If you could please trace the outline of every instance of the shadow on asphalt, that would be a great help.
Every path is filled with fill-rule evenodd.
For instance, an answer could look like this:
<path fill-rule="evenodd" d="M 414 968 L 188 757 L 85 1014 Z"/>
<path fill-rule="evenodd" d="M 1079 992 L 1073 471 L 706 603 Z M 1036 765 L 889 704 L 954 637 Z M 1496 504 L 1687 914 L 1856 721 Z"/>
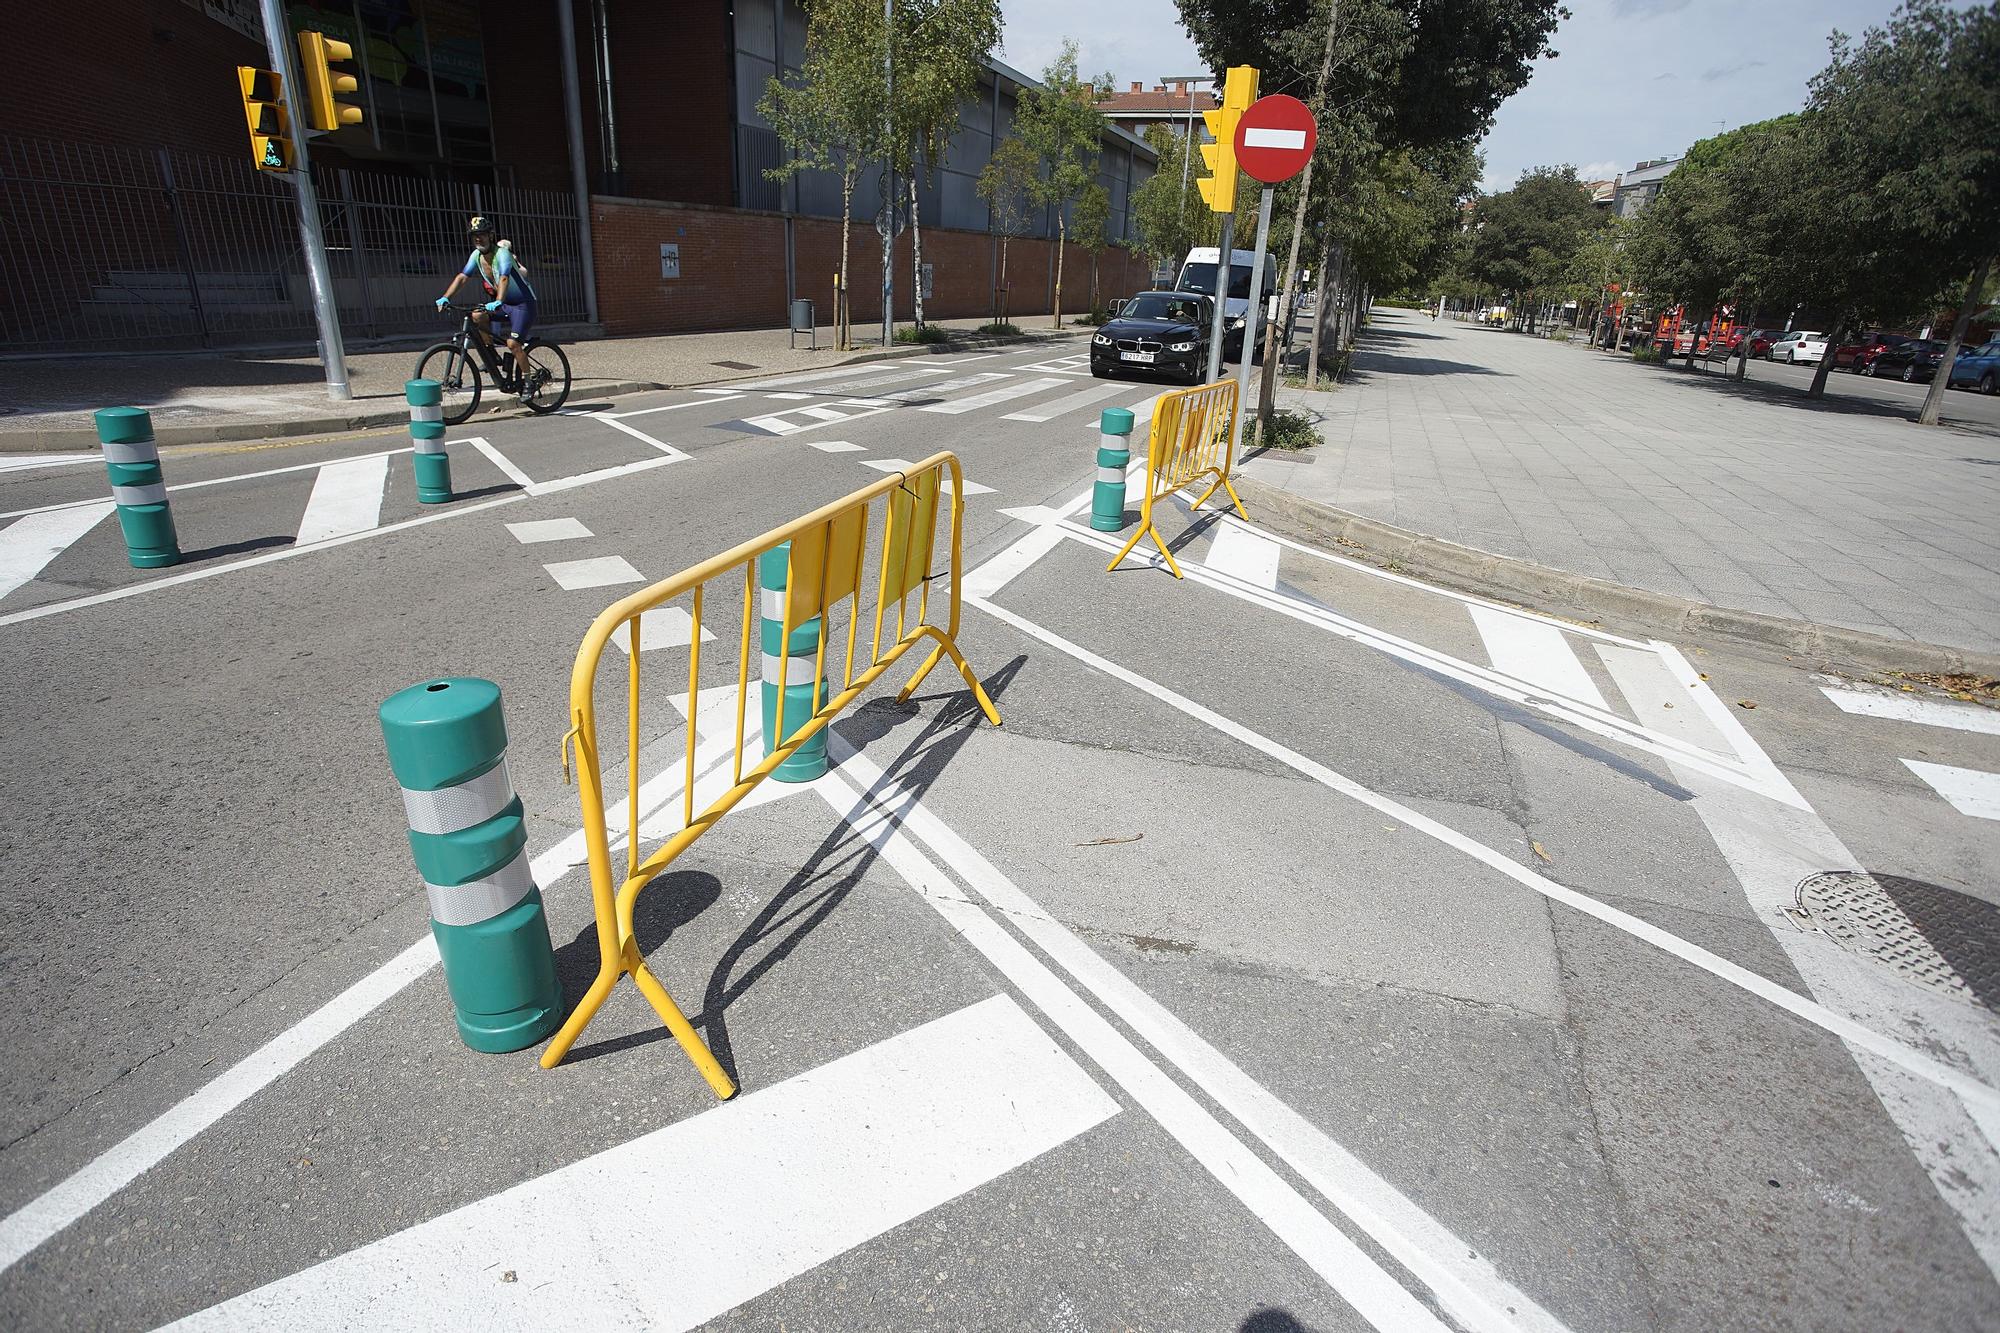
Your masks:
<path fill-rule="evenodd" d="M 1676 387 L 1717 392 L 1805 411 L 1840 415 L 1863 416 L 1916 422 L 1919 408 L 1858 397 L 1833 391 L 1831 374 L 1825 397 L 1811 398 L 1803 388 L 1767 381 L 1731 378 L 1722 367 L 1712 362 L 1707 369 L 1688 369 L 1684 361 L 1676 361 L 1672 367 L 1633 365 L 1671 379 Z M 2000 435 L 2000 427 L 1955 416 L 1949 390 L 1941 412 L 1940 424 L 1983 435 Z"/>
<path fill-rule="evenodd" d="M 1354 354 L 1344 379 L 1344 383 L 1361 384 L 1379 376 L 1429 376 L 1458 374 L 1497 377 L 1515 377 L 1509 372 L 1499 371 L 1486 366 L 1427 357 L 1388 350 L 1370 350 L 1365 339 Z"/>
<path fill-rule="evenodd" d="M 290 534 L 260 537 L 181 553 L 181 563 L 191 563 L 226 556 L 245 554 L 269 548 L 294 544 L 295 537 Z"/>
<path fill-rule="evenodd" d="M 859 886 L 879 853 L 841 821 L 725 949 L 705 986 L 700 1010 L 687 1016 L 731 1079 L 742 1085 L 725 1016 L 728 1007 L 792 954 Z M 892 698 L 875 698 L 830 728 L 847 745 L 858 750 L 913 721 L 922 721 L 921 704 L 937 700 L 944 704 L 885 769 L 886 777 L 919 800 L 985 718 L 946 660 L 933 672 L 933 679 L 956 686 L 900 704 Z M 634 909 L 635 934 L 642 955 L 648 956 L 721 898 L 721 882 L 705 871 L 668 871 L 640 894 Z M 566 1004 L 581 996 L 597 974 L 598 946 L 594 925 L 587 925 L 556 954 Z M 649 1024 L 646 1029 L 573 1049 L 566 1061 L 576 1062 L 672 1038 L 664 1027 Z M 981 680 L 997 706 L 1028 659 L 1023 654 Z"/>

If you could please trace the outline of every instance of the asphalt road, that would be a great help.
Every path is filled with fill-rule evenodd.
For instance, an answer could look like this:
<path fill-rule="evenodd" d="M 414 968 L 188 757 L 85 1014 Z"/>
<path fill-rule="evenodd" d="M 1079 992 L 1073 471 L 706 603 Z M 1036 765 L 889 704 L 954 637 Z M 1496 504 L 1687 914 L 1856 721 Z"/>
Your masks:
<path fill-rule="evenodd" d="M 1930 386 L 1924 383 L 1905 383 L 1898 379 L 1854 374 L 1837 367 L 1828 374 L 1825 392 L 1829 398 L 1850 401 L 1863 410 L 1884 410 L 1914 418 L 1921 408 Z M 1970 389 L 1948 389 L 1941 408 L 1942 419 L 1948 424 L 1989 432 L 2000 431 L 2000 399 Z M 1759 360 L 1748 363 L 1746 380 L 1808 390 L 1816 367 L 1809 365 L 1794 365 Z M 1714 361 L 1705 368 L 1720 373 L 1724 363 Z"/>
<path fill-rule="evenodd" d="M 0 675 L 5 675 L 0 999 L 17 1018 L 0 1107 L 0 1322 L 24 1328 L 718 1327 L 1168 1329 L 1958 1329 L 1996 1326 L 2000 1256 L 2000 825 L 1991 806 L 2000 712 L 1693 641 L 1668 644 L 1507 609 L 1297 545 L 1225 515 L 1161 505 L 1185 581 L 1142 557 L 1107 575 L 1108 537 L 1085 526 L 1100 407 L 1144 404 L 1165 386 L 1092 382 L 1078 345 L 631 398 L 453 433 L 454 503 L 417 506 L 397 432 L 276 447 L 169 451 L 165 465 L 188 564 L 144 573 L 125 566 L 95 461 L 0 471 Z M 885 680 L 835 724 L 833 775 L 729 813 L 640 898 L 639 946 L 744 1092 L 721 1108 L 627 983 L 559 1068 L 458 1043 L 373 711 L 390 692 L 435 674 L 498 680 L 567 999 L 579 997 L 597 958 L 575 796 L 559 766 L 571 662 L 591 618 L 617 598 L 947 447 L 965 466 L 963 648 L 1005 717 L 991 728 L 946 669 L 901 705 Z M 679 826 L 686 631 L 643 657 L 640 749 L 650 837 Z M 622 651 L 599 678 L 608 784 L 625 789 Z M 733 678 L 736 603 L 721 600 L 702 682 Z M 699 715 L 697 743 L 727 755 L 733 715 Z"/>

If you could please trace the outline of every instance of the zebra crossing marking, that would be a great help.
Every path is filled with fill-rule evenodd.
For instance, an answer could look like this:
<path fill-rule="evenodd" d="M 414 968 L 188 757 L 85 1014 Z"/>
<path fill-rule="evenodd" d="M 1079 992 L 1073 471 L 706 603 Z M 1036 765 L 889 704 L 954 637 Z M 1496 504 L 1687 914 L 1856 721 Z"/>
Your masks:
<path fill-rule="evenodd" d="M 922 412 L 957 415 L 1063 385 L 1066 381 L 1056 378 L 1042 378 L 1022 381 L 996 388 L 983 393 L 923 407 Z"/>
<path fill-rule="evenodd" d="M 593 532 L 574 516 L 554 519 L 509 523 L 504 526 L 521 544 L 533 544 L 593 537 Z"/>
<path fill-rule="evenodd" d="M 1094 384 L 1064 397 L 1051 400 L 1035 407 L 1002 416 L 1001 420 L 1041 423 L 1124 391 L 1127 386 L 1114 382 Z"/>
<path fill-rule="evenodd" d="M 2000 821 L 2000 774 L 1903 758 L 1900 762 L 1928 785 L 1943 799 L 1961 813 L 1976 818 Z"/>
<path fill-rule="evenodd" d="M 29 515 L 0 530 L 0 599 L 5 597 L 34 578 L 66 549 L 82 538 L 115 508 L 108 500 L 89 504 Z"/>
<path fill-rule="evenodd" d="M 328 463 L 320 467 L 294 540 L 298 546 L 374 529 L 380 525 L 382 505 L 388 481 L 388 457 L 384 455 Z"/>
<path fill-rule="evenodd" d="M 545 565 L 544 569 L 565 592 L 644 581 L 644 575 L 621 556 L 604 556 Z"/>

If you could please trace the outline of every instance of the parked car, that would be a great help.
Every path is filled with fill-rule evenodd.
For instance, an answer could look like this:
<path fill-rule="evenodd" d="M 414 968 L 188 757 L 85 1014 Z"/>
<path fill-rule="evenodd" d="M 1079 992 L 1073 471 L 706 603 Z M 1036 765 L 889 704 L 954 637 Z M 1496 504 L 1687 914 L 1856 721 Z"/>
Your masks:
<path fill-rule="evenodd" d="M 1909 339 L 1897 345 L 1887 348 L 1868 361 L 1862 373 L 1872 377 L 1894 376 L 1911 383 L 1928 382 L 1933 378 L 1944 350 L 1945 343 L 1928 339 Z"/>
<path fill-rule="evenodd" d="M 1223 360 L 1232 362 L 1240 358 L 1248 315 L 1249 295 L 1256 256 L 1254 251 L 1232 248 L 1226 292 L 1222 296 L 1224 307 Z M 1218 247 L 1197 247 L 1187 252 L 1174 288 L 1176 292 L 1216 295 L 1220 252 Z M 1277 273 L 1274 255 L 1266 254 L 1260 291 L 1266 299 L 1277 289 Z M 1259 319 L 1258 336 L 1251 353 L 1253 362 L 1261 356 L 1264 343 L 1264 322 Z"/>
<path fill-rule="evenodd" d="M 1092 337 L 1090 360 L 1093 377 L 1106 378 L 1127 370 L 1171 375 L 1190 385 L 1203 381 L 1213 305 L 1206 294 L 1180 291 L 1153 291 L 1138 294 L 1125 303 L 1118 316 L 1102 326 Z"/>
<path fill-rule="evenodd" d="M 1884 351 L 1911 341 L 1908 337 L 1883 330 L 1869 330 L 1857 340 L 1837 346 L 1834 351 L 1834 367 L 1847 369 L 1856 374 L 1862 374 L 1870 362 Z"/>
<path fill-rule="evenodd" d="M 2000 393 L 2000 340 L 1994 340 L 1975 348 L 1962 349 L 1949 372 L 1947 382 L 1950 387 L 1976 388 L 1987 394 Z"/>
<path fill-rule="evenodd" d="M 1748 355 L 1753 358 L 1762 358 L 1768 353 L 1773 343 L 1782 336 L 1779 330 L 1753 329 L 1738 325 L 1726 335 L 1721 350 L 1727 358 L 1737 354 L 1746 338 L 1750 344 Z"/>
<path fill-rule="evenodd" d="M 1826 356 L 1828 344 L 1825 333 L 1817 331 L 1796 330 L 1779 336 L 1767 353 L 1767 359 L 1792 364 L 1816 364 Z"/>

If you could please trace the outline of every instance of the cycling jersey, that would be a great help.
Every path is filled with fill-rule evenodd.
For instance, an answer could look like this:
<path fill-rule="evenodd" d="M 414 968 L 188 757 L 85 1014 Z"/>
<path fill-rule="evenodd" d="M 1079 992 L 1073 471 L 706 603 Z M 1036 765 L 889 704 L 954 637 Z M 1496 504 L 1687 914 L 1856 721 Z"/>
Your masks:
<path fill-rule="evenodd" d="M 507 306 L 532 305 L 536 298 L 525 272 L 525 267 L 513 255 L 511 248 L 504 243 L 497 247 L 490 262 L 476 247 L 471 253 L 462 271 L 464 275 L 480 281 L 490 297 L 497 291 L 500 278 L 509 278 L 507 290 L 502 299 Z"/>

